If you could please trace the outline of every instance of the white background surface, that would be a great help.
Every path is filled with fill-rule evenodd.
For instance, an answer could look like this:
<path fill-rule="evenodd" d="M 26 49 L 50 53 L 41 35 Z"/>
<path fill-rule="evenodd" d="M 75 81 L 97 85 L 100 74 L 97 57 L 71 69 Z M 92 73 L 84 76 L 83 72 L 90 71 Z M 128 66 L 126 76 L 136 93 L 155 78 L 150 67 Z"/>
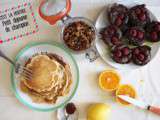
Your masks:
<path fill-rule="evenodd" d="M 111 105 L 112 109 L 110 120 L 159 120 L 159 117 L 150 113 L 146 111 L 143 111 L 132 106 L 126 107 L 120 105 L 116 103 L 113 96 L 101 90 L 98 85 L 98 80 L 97 78 L 99 73 L 106 69 L 109 69 L 110 67 L 100 59 L 97 59 L 94 63 L 90 63 L 85 59 L 84 55 L 74 55 L 75 59 L 76 59 L 79 66 L 80 72 L 80 83 L 76 94 L 72 100 L 76 103 L 80 113 L 80 120 L 86 120 L 86 109 L 88 105 L 92 103 L 99 102 L 107 103 Z M 56 120 L 55 112 L 39 112 L 31 110 L 25 106 L 20 103 L 15 97 L 11 90 L 10 75 L 10 64 L 4 60 L 0 58 L 0 120 Z M 148 65 L 140 69 L 131 71 L 119 71 L 122 77 L 122 83 L 128 83 L 134 85 L 138 93 L 138 98 L 147 102 L 151 104 L 160 106 L 160 61 L 160 51 L 155 59 Z M 34 2 L 34 9 L 40 28 L 39 32 L 33 36 L 29 36 L 19 40 L 14 41 L 1 45 L 0 44 L 0 49 L 2 49 L 7 55 L 13 59 L 20 50 L 28 43 L 34 41 L 60 41 L 59 36 L 60 32 L 60 28 L 58 25 L 52 26 L 43 21 L 39 16 L 37 12 L 38 5 L 40 1 L 36 0 Z M 107 3 L 115 2 L 112 0 L 72 0 L 72 9 L 70 15 L 75 16 L 84 16 L 91 19 L 95 21 L 99 13 Z M 160 21 L 160 4 L 159 0 L 143 0 L 143 2 L 147 4 L 149 9 L 157 16 Z M 12 0 L 0 0 L 0 6 L 10 4 Z M 14 4 L 21 2 L 20 0 L 14 0 Z"/>

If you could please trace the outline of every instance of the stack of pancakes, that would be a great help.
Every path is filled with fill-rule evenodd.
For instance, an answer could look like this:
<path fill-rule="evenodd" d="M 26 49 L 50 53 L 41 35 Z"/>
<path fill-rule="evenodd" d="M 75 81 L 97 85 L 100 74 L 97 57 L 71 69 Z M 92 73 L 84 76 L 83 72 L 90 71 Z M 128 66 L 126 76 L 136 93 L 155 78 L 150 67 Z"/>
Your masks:
<path fill-rule="evenodd" d="M 55 54 L 52 54 L 47 53 L 43 54 L 38 54 L 34 56 L 28 60 L 25 66 L 26 67 L 31 70 L 32 70 L 32 79 L 30 80 L 25 80 L 25 78 L 21 77 L 21 90 L 26 93 L 32 98 L 33 102 L 40 103 L 56 103 L 58 97 L 63 96 L 69 93 L 70 87 L 72 83 L 72 77 L 69 65 L 63 61 L 63 59 Z"/>

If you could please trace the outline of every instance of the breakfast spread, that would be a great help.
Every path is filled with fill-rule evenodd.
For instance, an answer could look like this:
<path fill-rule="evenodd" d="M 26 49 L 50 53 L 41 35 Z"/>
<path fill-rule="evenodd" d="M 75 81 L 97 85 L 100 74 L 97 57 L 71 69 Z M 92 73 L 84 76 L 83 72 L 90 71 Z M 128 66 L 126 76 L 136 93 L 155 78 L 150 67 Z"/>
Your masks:
<path fill-rule="evenodd" d="M 42 103 L 40 102 L 51 103 L 56 103 L 56 102 L 60 96 L 64 96 L 69 93 L 70 87 L 72 83 L 72 76 L 71 74 L 69 65 L 63 61 L 63 59 L 59 56 L 55 54 L 52 54 L 49 53 L 45 54 L 39 54 L 34 56 L 28 60 L 25 66 L 29 69 L 32 70 L 32 79 L 30 80 L 26 80 L 26 79 L 22 77 L 21 80 L 21 87 L 22 91 L 26 93 L 30 96 L 34 102 Z"/>
<path fill-rule="evenodd" d="M 91 23 L 91 21 L 84 17 L 70 17 L 68 13 L 70 9 L 70 0 L 64 1 L 66 0 L 61 1 L 57 0 L 55 1 L 49 0 L 47 4 L 42 4 L 41 7 L 40 16 L 53 25 L 60 19 L 63 21 L 63 27 L 61 36 L 64 43 L 68 48 L 75 52 L 81 52 L 87 50 L 92 47 L 95 47 L 98 53 L 97 47 L 95 41 L 102 41 L 103 44 L 108 52 L 104 56 L 108 54 L 113 62 L 119 64 L 117 65 L 133 63 L 135 65 L 143 66 L 150 62 L 152 58 L 151 50 L 154 49 L 151 45 L 156 43 L 160 41 L 160 22 L 159 22 L 151 17 L 150 12 L 146 7 L 145 4 L 135 5 L 131 7 L 121 4 L 113 4 L 107 7 L 105 15 L 105 19 L 107 19 L 106 25 L 103 25 L 98 35 L 96 31 L 98 28 Z M 24 59 L 25 63 L 22 67 L 22 73 L 18 78 L 14 70 L 17 64 L 13 62 L 12 81 L 13 87 L 18 98 L 18 99 L 22 99 L 22 103 L 27 103 L 28 101 L 28 106 L 34 109 L 39 109 L 43 111 L 52 110 L 56 110 L 63 106 L 63 112 L 66 119 L 75 114 L 78 110 L 74 103 L 68 103 L 71 99 L 75 93 L 78 86 L 79 80 L 79 71 L 76 63 L 74 59 L 65 46 L 59 44 L 55 42 L 52 47 L 47 44 L 47 47 L 42 45 L 37 47 L 30 46 L 21 53 L 25 54 L 24 56 L 19 54 L 17 62 L 21 65 Z M 132 85 L 128 84 L 121 84 L 121 77 L 117 71 L 113 70 L 106 70 L 101 72 L 98 78 L 98 83 L 100 88 L 106 92 L 111 92 L 115 93 L 114 96 L 117 102 L 123 105 L 129 105 L 130 103 L 121 98 L 126 97 L 135 99 L 137 95 L 136 90 Z M 102 103 L 97 103 L 89 106 L 87 113 L 87 120 L 108 120 L 111 109 L 109 105 Z M 66 12 L 64 12 L 65 6 L 68 7 Z M 1 56 L 9 61 L 11 60 L 6 57 Z M 146 43 L 150 42 L 151 44 L 150 46 Z M 37 48 L 29 51 L 33 47 Z M 51 51 L 49 52 L 40 52 L 43 51 Z M 28 69 L 32 73 L 28 73 Z M 32 74 L 28 77 L 27 74 Z M 102 39 L 95 39 L 100 37 Z M 31 55 L 31 57 L 29 57 L 26 55 Z M 63 14 L 60 17 L 59 14 Z M 27 62 L 26 60 L 27 56 L 28 57 Z M 19 84 L 20 88 L 17 87 Z M 108 50 L 106 47 L 107 44 Z M 57 6 L 58 4 L 60 8 Z M 94 53 L 94 49 L 92 52 Z"/>
<path fill-rule="evenodd" d="M 132 6 L 134 7 L 129 7 L 121 4 L 117 4 L 115 3 L 108 8 L 106 12 L 107 12 L 106 16 L 110 24 L 101 29 L 100 33 L 101 37 L 105 44 L 109 47 L 110 55 L 110 56 L 114 62 L 121 64 L 127 64 L 132 62 L 136 65 L 146 65 L 151 59 L 151 47 L 147 45 L 146 44 L 147 41 L 154 42 L 158 42 L 160 37 L 160 23 L 152 18 L 151 17 L 150 12 L 146 7 L 144 4 L 138 5 Z"/>
<path fill-rule="evenodd" d="M 92 27 L 92 26 L 89 25 L 83 21 L 74 21 L 76 22 L 68 23 L 70 24 L 66 26 L 63 33 L 63 39 L 66 45 L 71 49 L 75 51 L 82 51 L 87 49 L 90 48 L 95 38 L 95 31 Z"/>

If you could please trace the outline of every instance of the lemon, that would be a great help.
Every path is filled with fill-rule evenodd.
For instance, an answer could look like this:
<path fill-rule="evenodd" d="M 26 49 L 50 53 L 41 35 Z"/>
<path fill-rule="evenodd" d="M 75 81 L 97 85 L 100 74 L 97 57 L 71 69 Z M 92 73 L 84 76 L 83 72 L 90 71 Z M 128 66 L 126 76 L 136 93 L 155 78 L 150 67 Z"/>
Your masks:
<path fill-rule="evenodd" d="M 108 118 L 110 114 L 111 109 L 109 108 L 112 108 L 108 105 L 101 103 L 98 103 L 94 104 L 90 106 L 89 106 L 87 114 L 87 120 L 108 120 Z"/>

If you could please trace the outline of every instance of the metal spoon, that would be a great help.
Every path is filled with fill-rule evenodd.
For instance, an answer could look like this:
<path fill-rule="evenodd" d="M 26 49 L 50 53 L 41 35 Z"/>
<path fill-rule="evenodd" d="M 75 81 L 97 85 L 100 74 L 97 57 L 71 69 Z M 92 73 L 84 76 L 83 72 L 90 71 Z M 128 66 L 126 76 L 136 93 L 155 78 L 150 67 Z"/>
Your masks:
<path fill-rule="evenodd" d="M 66 109 L 64 114 L 65 116 L 65 120 L 78 120 L 78 111 L 77 110 L 72 114 L 68 114 L 66 111 Z"/>

